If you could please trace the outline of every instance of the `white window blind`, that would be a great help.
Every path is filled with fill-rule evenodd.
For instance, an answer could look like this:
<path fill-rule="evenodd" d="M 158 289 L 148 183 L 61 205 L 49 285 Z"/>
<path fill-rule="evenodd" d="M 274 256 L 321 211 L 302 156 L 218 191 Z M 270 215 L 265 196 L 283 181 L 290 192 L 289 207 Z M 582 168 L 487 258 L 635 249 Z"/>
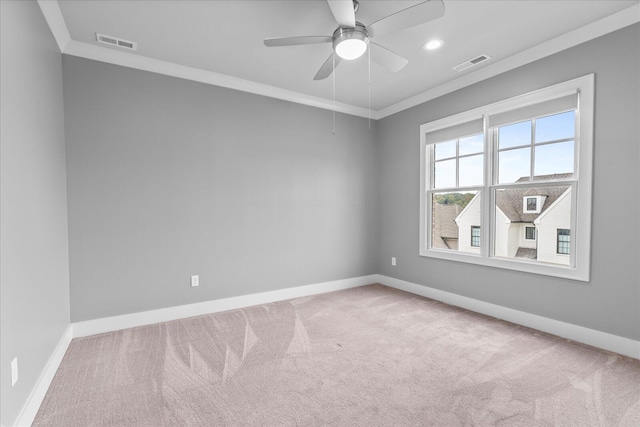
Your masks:
<path fill-rule="evenodd" d="M 478 134 L 483 132 L 483 118 L 478 118 L 478 119 L 455 125 L 436 130 L 426 133 L 425 137 L 426 139 L 426 144 L 428 145 L 455 139 L 470 135 Z"/>
<path fill-rule="evenodd" d="M 490 115 L 488 119 L 489 127 L 496 127 L 528 120 L 534 117 L 540 117 L 559 113 L 576 109 L 578 104 L 577 92 L 570 95 L 557 98 L 501 113 Z"/>

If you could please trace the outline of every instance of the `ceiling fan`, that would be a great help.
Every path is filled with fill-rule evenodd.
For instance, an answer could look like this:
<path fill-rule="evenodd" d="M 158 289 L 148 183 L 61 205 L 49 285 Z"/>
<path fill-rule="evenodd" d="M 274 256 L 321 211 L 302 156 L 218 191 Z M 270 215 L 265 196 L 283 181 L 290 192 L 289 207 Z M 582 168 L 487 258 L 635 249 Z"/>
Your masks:
<path fill-rule="evenodd" d="M 366 52 L 367 47 L 371 47 L 371 59 L 391 71 L 396 72 L 401 70 L 408 63 L 407 59 L 371 41 L 372 38 L 418 25 L 438 18 L 444 15 L 445 8 L 442 0 L 428 0 L 385 17 L 367 26 L 355 20 L 355 15 L 359 7 L 359 2 L 355 0 L 326 0 L 339 26 L 331 36 L 305 36 L 274 38 L 268 38 L 264 40 L 264 44 L 269 47 L 276 47 L 328 43 L 332 43 L 335 54 L 331 54 L 321 67 L 313 79 L 320 80 L 327 78 L 342 59 L 351 60 L 361 56 Z"/>

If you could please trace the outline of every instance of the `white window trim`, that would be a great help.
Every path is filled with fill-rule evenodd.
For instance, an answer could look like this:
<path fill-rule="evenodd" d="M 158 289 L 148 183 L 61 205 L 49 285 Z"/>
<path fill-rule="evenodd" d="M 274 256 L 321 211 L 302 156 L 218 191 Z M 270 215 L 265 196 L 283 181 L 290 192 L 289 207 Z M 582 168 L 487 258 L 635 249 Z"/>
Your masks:
<path fill-rule="evenodd" d="M 424 124 L 420 126 L 420 241 L 419 254 L 422 256 L 545 275 L 588 282 L 590 277 L 592 190 L 594 107 L 595 78 L 594 73 L 578 78 L 471 110 Z M 579 93 L 577 113 L 579 126 L 576 130 L 576 167 L 574 173 L 579 183 L 573 185 L 572 197 L 576 208 L 575 222 L 572 226 L 571 255 L 574 267 L 548 264 L 518 259 L 509 259 L 487 256 L 490 252 L 490 240 L 493 233 L 490 186 L 493 180 L 487 162 L 493 162 L 489 149 L 487 117 L 493 115 L 576 93 Z M 426 143 L 426 134 L 438 130 L 472 121 L 480 118 L 484 119 L 485 151 L 484 159 L 485 185 L 482 190 L 482 202 L 481 229 L 487 230 L 483 235 L 480 254 L 463 253 L 431 248 L 427 249 L 428 235 L 430 231 L 430 214 L 426 209 L 427 181 L 429 177 L 431 151 Z"/>

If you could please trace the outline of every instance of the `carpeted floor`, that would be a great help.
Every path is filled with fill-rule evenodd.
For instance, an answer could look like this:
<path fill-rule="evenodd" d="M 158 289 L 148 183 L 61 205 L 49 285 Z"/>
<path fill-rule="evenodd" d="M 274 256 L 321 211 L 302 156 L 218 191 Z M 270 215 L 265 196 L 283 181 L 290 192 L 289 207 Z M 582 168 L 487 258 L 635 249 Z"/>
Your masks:
<path fill-rule="evenodd" d="M 120 331 L 73 340 L 38 413 L 33 426 L 270 426 L 384 426 L 425 425 L 432 426 L 640 426 L 640 361 L 563 340 L 559 338 L 378 285 L 364 287 Z"/>

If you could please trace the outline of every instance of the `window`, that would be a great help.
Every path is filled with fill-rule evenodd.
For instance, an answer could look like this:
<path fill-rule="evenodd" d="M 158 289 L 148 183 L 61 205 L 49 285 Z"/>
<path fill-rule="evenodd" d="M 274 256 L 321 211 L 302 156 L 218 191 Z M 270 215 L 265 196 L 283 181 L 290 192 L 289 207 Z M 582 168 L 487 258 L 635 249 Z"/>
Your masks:
<path fill-rule="evenodd" d="M 420 255 L 425 256 L 587 281 L 589 277 L 593 132 L 593 74 L 422 125 L 421 130 L 421 192 Z"/>
<path fill-rule="evenodd" d="M 476 247 L 480 247 L 480 226 L 471 226 L 471 246 Z"/>
<path fill-rule="evenodd" d="M 530 240 L 534 240 L 535 238 L 535 228 L 533 227 L 525 227 L 525 239 Z"/>
<path fill-rule="evenodd" d="M 432 146 L 433 161 L 430 166 L 431 186 L 428 195 L 431 201 L 430 246 L 434 248 L 471 253 L 479 253 L 479 245 L 473 245 L 468 230 L 471 225 L 470 220 L 480 213 L 481 199 L 478 190 L 484 184 L 484 138 L 481 121 L 477 120 L 460 128 L 461 134 L 440 133 L 436 135 L 437 140 Z M 461 229 L 467 231 L 460 233 Z"/>
<path fill-rule="evenodd" d="M 557 229 L 557 254 L 570 254 L 570 229 Z"/>
<path fill-rule="evenodd" d="M 527 196 L 523 197 L 523 212 L 528 213 L 541 213 L 542 208 L 546 199 L 546 195 L 539 195 L 533 197 Z M 543 192 L 545 191 L 540 191 Z"/>

